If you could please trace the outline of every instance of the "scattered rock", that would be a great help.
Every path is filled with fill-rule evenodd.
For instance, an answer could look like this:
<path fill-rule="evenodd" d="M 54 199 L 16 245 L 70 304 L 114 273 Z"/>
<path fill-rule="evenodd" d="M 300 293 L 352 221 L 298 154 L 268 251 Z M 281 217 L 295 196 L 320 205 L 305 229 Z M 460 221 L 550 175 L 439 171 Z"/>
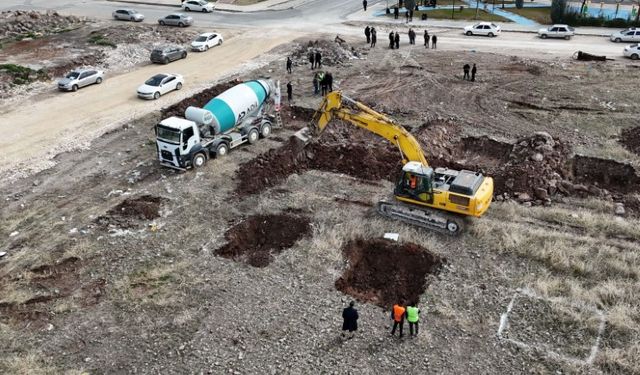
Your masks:
<path fill-rule="evenodd" d="M 623 203 L 615 203 L 614 210 L 615 215 L 621 216 L 625 215 L 625 208 Z"/>

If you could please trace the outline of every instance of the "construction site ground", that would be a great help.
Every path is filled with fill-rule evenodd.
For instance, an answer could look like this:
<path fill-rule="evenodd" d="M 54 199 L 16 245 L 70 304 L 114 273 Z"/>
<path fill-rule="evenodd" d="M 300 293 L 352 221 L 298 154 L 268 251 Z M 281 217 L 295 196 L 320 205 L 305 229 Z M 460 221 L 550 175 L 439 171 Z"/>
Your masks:
<path fill-rule="evenodd" d="M 380 374 L 395 373 L 482 374 L 537 373 L 640 373 L 640 307 L 637 300 L 640 256 L 639 148 L 637 66 L 624 61 L 597 63 L 553 57 L 538 59 L 491 53 L 428 50 L 418 45 L 390 51 L 380 36 L 378 49 L 369 50 L 358 37 L 338 46 L 328 35 L 317 43 L 334 78 L 334 88 L 398 120 L 417 137 L 434 166 L 480 170 L 496 179 L 496 198 L 485 217 L 469 220 L 465 234 L 452 238 L 381 218 L 373 211 L 377 201 L 390 198 L 401 159 L 395 147 L 349 124 L 332 123 L 318 141 L 302 149 L 288 138 L 308 122 L 321 99 L 312 93 L 312 72 L 306 62 L 308 39 L 296 40 L 269 52 L 280 59 L 233 76 L 244 80 L 267 76 L 294 84 L 294 102 L 283 107 L 284 128 L 254 145 L 242 147 L 198 170 L 181 172 L 161 167 L 157 162 L 153 127 L 158 121 L 188 104 L 198 105 L 232 83 L 225 79 L 205 95 L 184 94 L 185 102 L 132 119 L 92 141 L 87 148 L 58 154 L 50 167 L 34 174 L 1 182 L 0 257 L 0 373 L 231 373 L 235 374 L 324 373 Z M 390 337 L 389 308 L 399 299 L 418 299 L 422 311 L 419 337 Z M 341 310 L 354 298 L 360 313 L 359 330 L 353 340 L 340 340 Z M 477 82 L 462 81 L 462 64 L 478 63 Z M 294 56 L 293 75 L 285 72 L 284 57 Z M 398 243 L 381 239 L 385 233 L 399 233 Z"/>

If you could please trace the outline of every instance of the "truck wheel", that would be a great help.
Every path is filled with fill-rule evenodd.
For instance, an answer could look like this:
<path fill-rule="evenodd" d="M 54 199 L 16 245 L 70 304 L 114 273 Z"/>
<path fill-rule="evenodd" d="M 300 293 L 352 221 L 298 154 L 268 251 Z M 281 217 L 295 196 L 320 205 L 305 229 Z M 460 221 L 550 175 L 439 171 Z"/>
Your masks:
<path fill-rule="evenodd" d="M 221 143 L 217 146 L 216 151 L 216 157 L 223 157 L 227 155 L 228 151 L 228 147 L 225 143 Z"/>
<path fill-rule="evenodd" d="M 261 134 L 260 134 L 263 138 L 267 138 L 271 133 L 272 128 L 270 123 L 264 123 L 261 129 Z"/>
<path fill-rule="evenodd" d="M 259 138 L 259 133 L 257 129 L 251 129 L 248 134 L 247 136 L 248 142 L 249 144 L 253 144 L 257 142 Z"/>
<path fill-rule="evenodd" d="M 200 153 L 195 154 L 192 159 L 192 166 L 196 168 L 201 168 L 206 162 L 206 157 L 204 153 L 198 152 Z"/>

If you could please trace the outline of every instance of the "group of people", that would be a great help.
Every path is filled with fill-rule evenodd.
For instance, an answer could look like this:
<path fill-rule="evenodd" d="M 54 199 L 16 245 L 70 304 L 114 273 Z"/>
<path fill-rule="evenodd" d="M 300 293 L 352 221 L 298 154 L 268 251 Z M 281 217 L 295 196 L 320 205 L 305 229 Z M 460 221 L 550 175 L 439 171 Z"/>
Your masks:
<path fill-rule="evenodd" d="M 477 70 L 476 64 L 474 63 L 472 68 L 467 62 L 463 67 L 463 71 L 464 75 L 463 76 L 463 80 L 475 81 Z"/>
<path fill-rule="evenodd" d="M 394 305 L 391 311 L 391 317 L 393 324 L 391 335 L 394 336 L 397 329 L 399 332 L 399 337 L 403 336 L 404 321 L 406 319 L 409 324 L 410 336 L 418 335 L 419 328 L 420 310 L 417 305 L 417 303 L 413 303 L 405 307 L 401 301 Z M 357 322 L 359 315 L 355 308 L 355 304 L 352 300 L 348 307 L 344 308 L 342 314 L 343 321 L 342 330 L 342 338 L 347 337 L 347 331 L 349 339 L 353 338 L 358 328 Z"/>
<path fill-rule="evenodd" d="M 375 47 L 377 40 L 377 32 L 375 28 L 376 27 L 372 27 L 366 26 L 364 32 L 366 39 L 367 43 L 370 44 L 371 48 Z"/>
<path fill-rule="evenodd" d="M 423 36 L 425 48 L 429 48 L 430 44 L 432 49 L 437 49 L 437 35 L 431 35 L 431 37 L 426 29 Z M 391 31 L 389 34 L 389 47 L 392 49 L 399 49 L 400 43 L 400 35 L 397 31 L 395 32 Z M 371 47 L 375 46 L 375 40 L 372 40 L 372 34 L 371 30 L 376 30 L 373 28 L 369 28 L 369 25 L 365 29 L 365 35 L 367 39 L 367 43 L 371 43 Z M 409 42 L 411 44 L 416 44 L 416 39 L 417 35 L 414 30 L 410 28 L 408 32 Z"/>
<path fill-rule="evenodd" d="M 323 97 L 329 92 L 333 91 L 333 75 L 329 72 L 325 72 L 319 71 L 314 74 L 313 81 L 314 95 L 318 95 L 319 92 Z"/>
<path fill-rule="evenodd" d="M 316 52 L 311 51 L 308 58 L 311 65 L 311 69 L 320 68 L 322 65 L 322 56 L 320 51 L 314 51 Z"/>

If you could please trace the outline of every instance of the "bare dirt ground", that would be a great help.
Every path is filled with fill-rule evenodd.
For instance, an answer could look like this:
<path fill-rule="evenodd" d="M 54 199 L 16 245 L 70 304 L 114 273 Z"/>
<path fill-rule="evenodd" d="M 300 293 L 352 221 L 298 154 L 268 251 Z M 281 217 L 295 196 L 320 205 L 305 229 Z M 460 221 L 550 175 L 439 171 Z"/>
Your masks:
<path fill-rule="evenodd" d="M 624 63 L 578 63 L 567 59 L 527 60 L 502 55 L 425 50 L 421 47 L 367 51 L 351 40 L 360 59 L 327 41 L 320 42 L 326 54 L 345 54 L 326 67 L 335 77 L 334 88 L 398 119 L 416 135 L 435 166 L 480 168 L 495 176 L 500 197 L 483 218 L 470 221 L 466 234 L 453 239 L 380 218 L 373 210 L 376 201 L 389 197 L 399 158 L 394 149 L 373 136 L 340 123 L 331 124 L 319 141 L 304 149 L 293 149 L 288 136 L 307 123 L 320 98 L 312 96 L 311 73 L 305 62 L 306 40 L 271 52 L 298 56 L 293 75 L 285 74 L 283 59 L 245 74 L 241 79 L 267 75 L 294 83 L 294 107 L 284 107 L 285 126 L 270 138 L 208 163 L 203 169 L 181 173 L 159 167 L 156 161 L 152 126 L 163 116 L 158 112 L 149 113 L 93 141 L 89 150 L 58 154 L 55 166 L 33 176 L 0 184 L 2 203 L 0 235 L 6 255 L 0 259 L 0 373 L 122 372 L 161 373 L 485 373 L 638 373 L 640 327 L 639 285 L 638 155 L 627 148 L 640 106 L 631 94 L 639 70 Z M 417 338 L 391 339 L 388 307 L 395 299 L 419 297 L 422 311 L 421 333 Z M 343 343 L 339 338 L 341 307 L 356 297 L 361 318 L 357 338 Z M 461 81 L 461 66 L 467 61 L 479 64 L 477 83 Z M 399 243 L 380 240 L 385 232 L 399 233 Z"/>

